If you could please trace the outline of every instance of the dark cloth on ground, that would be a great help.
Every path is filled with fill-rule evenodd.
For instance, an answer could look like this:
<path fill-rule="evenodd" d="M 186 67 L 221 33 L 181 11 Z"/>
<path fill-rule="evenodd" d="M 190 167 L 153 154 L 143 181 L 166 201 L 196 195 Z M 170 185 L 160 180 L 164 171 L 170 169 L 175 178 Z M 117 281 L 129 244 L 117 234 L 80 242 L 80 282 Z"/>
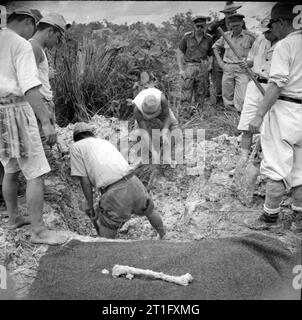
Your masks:
<path fill-rule="evenodd" d="M 31 287 L 28 295 L 28 299 L 65 299 L 137 300 L 152 299 L 168 300 L 237 299 L 301 299 L 301 291 L 293 289 L 292 283 L 294 276 L 292 272 L 294 267 L 301 264 L 301 256 L 293 255 L 279 240 L 259 234 L 248 234 L 240 237 L 213 239 L 185 242 L 159 241 L 104 242 L 84 243 L 74 240 L 60 248 L 49 248 L 47 254 L 42 257 L 36 278 Z M 112 278 L 111 273 L 112 268 L 115 264 L 126 265 L 133 267 L 142 268 L 177 276 L 190 273 L 195 280 L 187 286 L 181 286 L 159 280 L 153 280 L 136 276 L 131 280 L 123 278 Z M 109 270 L 111 274 L 102 274 L 103 269 Z"/>

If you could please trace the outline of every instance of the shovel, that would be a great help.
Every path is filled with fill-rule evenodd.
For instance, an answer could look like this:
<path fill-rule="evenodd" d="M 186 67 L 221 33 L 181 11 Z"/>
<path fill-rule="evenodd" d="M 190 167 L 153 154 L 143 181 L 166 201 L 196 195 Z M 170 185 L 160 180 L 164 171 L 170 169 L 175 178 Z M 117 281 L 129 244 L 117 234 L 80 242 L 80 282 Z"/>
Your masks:
<path fill-rule="evenodd" d="M 255 159 L 260 147 L 260 137 L 255 144 L 253 148 L 252 152 L 247 162 L 244 164 L 239 163 L 236 167 L 235 171 L 234 176 L 235 187 L 237 192 L 238 198 L 242 203 L 248 207 L 251 207 L 253 203 L 253 197 L 255 189 L 256 183 L 257 178 L 260 173 L 260 169 L 258 164 Z"/>

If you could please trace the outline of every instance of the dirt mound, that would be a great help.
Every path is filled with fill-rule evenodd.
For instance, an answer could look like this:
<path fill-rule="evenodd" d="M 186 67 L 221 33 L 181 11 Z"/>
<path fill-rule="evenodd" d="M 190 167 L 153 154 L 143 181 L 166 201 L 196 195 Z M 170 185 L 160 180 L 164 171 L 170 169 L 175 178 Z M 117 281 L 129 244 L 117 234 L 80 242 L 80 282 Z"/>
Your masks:
<path fill-rule="evenodd" d="M 178 165 L 175 170 L 166 165 L 144 165 L 136 172 L 149 190 L 154 200 L 156 209 L 162 216 L 167 229 L 167 239 L 180 241 L 195 240 L 212 237 L 220 237 L 243 234 L 250 231 L 242 223 L 247 216 L 258 216 L 263 204 L 264 189 L 263 177 L 258 177 L 253 208 L 246 208 L 239 202 L 234 191 L 232 178 L 228 173 L 235 167 L 239 151 L 238 138 L 225 135 L 210 140 L 202 141 L 204 148 L 204 166 L 201 175 L 194 175 L 192 168 L 196 154 L 193 153 L 186 164 Z M 79 208 L 83 195 L 78 181 L 70 177 L 70 167 L 69 148 L 72 141 L 73 124 L 63 128 L 58 128 L 59 140 L 59 147 L 55 146 L 50 160 L 52 172 L 47 175 L 45 181 L 45 195 L 44 218 L 47 227 L 78 233 L 85 240 L 97 237 L 96 233 L 90 221 Z M 5 265 L 16 283 L 17 297 L 25 297 L 30 284 L 35 276 L 40 257 L 45 253 L 47 246 L 39 246 L 29 243 L 29 232 L 27 227 L 17 231 L 8 232 L 5 226 L 7 218 L 2 216 L 0 223 L 0 264 Z M 108 119 L 102 116 L 96 116 L 90 121 L 95 127 L 97 136 L 107 139 L 116 145 L 121 138 L 125 138 L 127 134 L 127 129 L 131 128 L 131 124 L 112 118 Z M 157 238 L 156 232 L 152 228 L 146 218 L 135 216 L 119 230 L 118 238 L 132 240 Z M 291 220 L 290 197 L 285 197 L 283 205 L 283 222 L 284 228 L 278 233 L 268 233 L 287 243 L 291 250 L 295 250 L 297 241 L 295 237 L 289 230 Z M 26 214 L 25 200 L 21 196 L 19 206 L 22 213 Z M 133 143 L 130 138 L 129 145 Z"/>

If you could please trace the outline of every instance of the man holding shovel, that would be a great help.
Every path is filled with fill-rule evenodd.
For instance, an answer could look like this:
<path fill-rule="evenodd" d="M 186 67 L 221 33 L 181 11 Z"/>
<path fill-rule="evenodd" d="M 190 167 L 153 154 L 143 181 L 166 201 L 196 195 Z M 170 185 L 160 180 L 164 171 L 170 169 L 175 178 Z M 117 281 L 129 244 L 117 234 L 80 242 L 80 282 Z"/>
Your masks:
<path fill-rule="evenodd" d="M 302 41 L 302 31 L 294 28 L 294 18 L 298 14 L 294 12 L 295 3 L 278 3 L 272 7 L 270 22 L 268 26 L 280 41 L 276 45 L 273 54 L 267 89 L 255 116 L 249 125 L 249 130 L 253 133 L 259 132 L 261 125 L 261 141 L 264 159 L 261 164 L 261 173 L 268 177 L 265 201 L 263 213 L 256 219 L 246 220 L 245 224 L 250 228 L 256 230 L 268 229 L 279 226 L 278 221 L 282 199 L 286 190 L 291 188 L 293 201 L 292 206 L 293 211 L 297 213 L 297 219 L 293 224 L 293 230 L 302 231 L 302 106 L 302 61 L 301 57 Z"/>
<path fill-rule="evenodd" d="M 257 80 L 265 90 L 268 84 L 268 80 L 272 56 L 275 45 L 278 40 L 270 28 L 266 27 L 269 22 L 269 17 L 267 17 L 261 21 L 260 28 L 263 34 L 258 37 L 257 38 L 248 54 L 247 60 L 239 63 L 241 68 L 251 68 Z M 249 152 L 251 147 L 253 134 L 249 130 L 249 122 L 252 120 L 256 113 L 259 105 L 263 98 L 262 94 L 254 82 L 251 79 L 248 84 L 243 107 L 239 122 L 238 129 L 242 131 L 241 144 L 241 156 L 238 164 L 243 165 L 248 159 Z"/>
<path fill-rule="evenodd" d="M 228 38 L 236 50 L 240 57 L 237 56 L 222 35 L 213 45 L 213 51 L 218 62 L 223 71 L 222 88 L 222 95 L 225 107 L 234 106 L 240 114 L 244 101 L 247 85 L 249 81 L 249 76 L 245 69 L 240 67 L 240 62 L 247 58 L 248 53 L 252 46 L 256 38 L 256 36 L 251 32 L 247 30 L 243 30 L 243 23 L 244 15 L 243 15 L 237 13 L 232 15 L 228 18 L 231 31 L 224 32 L 227 38 Z M 220 56 L 220 51 L 222 48 L 225 52 L 222 60 Z"/>
<path fill-rule="evenodd" d="M 127 162 L 116 148 L 108 141 L 94 137 L 93 129 L 89 124 L 81 122 L 75 125 L 73 133 L 74 144 L 70 147 L 71 171 L 71 175 L 79 178 L 85 198 L 85 205 L 83 209 L 93 222 L 99 236 L 109 238 L 115 238 L 118 231 L 126 221 L 130 220 L 132 213 L 141 216 L 146 216 L 152 226 L 156 229 L 161 239 L 165 236 L 165 232 L 161 216 L 155 211 L 153 202 L 145 187 L 135 174 Z M 93 187 L 101 196 L 98 207 L 94 207 Z"/>

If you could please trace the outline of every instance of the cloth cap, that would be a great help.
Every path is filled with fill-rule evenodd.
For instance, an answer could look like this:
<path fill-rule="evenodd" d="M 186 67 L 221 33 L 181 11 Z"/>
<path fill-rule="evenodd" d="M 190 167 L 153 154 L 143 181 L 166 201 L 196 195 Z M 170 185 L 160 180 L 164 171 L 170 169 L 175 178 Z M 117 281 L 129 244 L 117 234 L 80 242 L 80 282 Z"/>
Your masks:
<path fill-rule="evenodd" d="M 258 28 L 259 30 L 260 31 L 264 33 L 265 32 L 270 30 L 270 28 L 268 26 L 270 19 L 270 15 L 269 15 L 265 17 L 261 20 L 260 19 L 260 24 Z"/>
<path fill-rule="evenodd" d="M 293 12 L 294 7 L 298 4 L 290 2 L 283 2 L 285 3 L 280 2 L 278 3 L 276 3 L 272 8 L 271 13 L 271 17 L 268 27 L 271 28 L 271 25 L 273 21 L 280 18 L 287 19 L 292 19 L 298 14 Z"/>
<path fill-rule="evenodd" d="M 77 134 L 84 132 L 89 132 L 93 133 L 94 129 L 89 123 L 81 122 L 79 122 L 75 124 L 73 132 L 73 136 L 75 136 Z"/>
<path fill-rule="evenodd" d="M 236 5 L 232 2 L 234 1 L 227 1 L 223 10 L 219 11 L 223 13 L 228 13 L 233 12 L 237 10 L 243 6 L 240 6 Z"/>
<path fill-rule="evenodd" d="M 195 18 L 191 20 L 195 23 L 199 22 L 202 23 L 206 23 L 211 20 L 211 18 L 206 16 L 195 16 L 197 17 L 193 17 Z"/>
<path fill-rule="evenodd" d="M 233 22 L 242 21 L 245 17 L 244 15 L 237 13 L 235 13 L 231 15 L 228 17 L 229 22 Z"/>
<path fill-rule="evenodd" d="M 68 24 L 66 24 L 66 22 L 63 16 L 55 13 L 51 13 L 43 17 L 39 22 L 40 23 L 46 23 L 57 28 L 62 34 L 65 33 L 65 32 L 70 25 Z"/>
<path fill-rule="evenodd" d="M 145 118 L 150 119 L 152 119 L 156 117 L 160 114 L 161 110 L 161 102 L 152 94 L 145 97 L 142 104 L 142 110 Z"/>
<path fill-rule="evenodd" d="M 42 17 L 43 17 L 40 11 L 36 9 L 30 9 L 26 7 L 21 7 L 17 9 L 14 9 L 10 14 L 26 15 L 31 17 L 34 18 L 36 25 Z"/>

